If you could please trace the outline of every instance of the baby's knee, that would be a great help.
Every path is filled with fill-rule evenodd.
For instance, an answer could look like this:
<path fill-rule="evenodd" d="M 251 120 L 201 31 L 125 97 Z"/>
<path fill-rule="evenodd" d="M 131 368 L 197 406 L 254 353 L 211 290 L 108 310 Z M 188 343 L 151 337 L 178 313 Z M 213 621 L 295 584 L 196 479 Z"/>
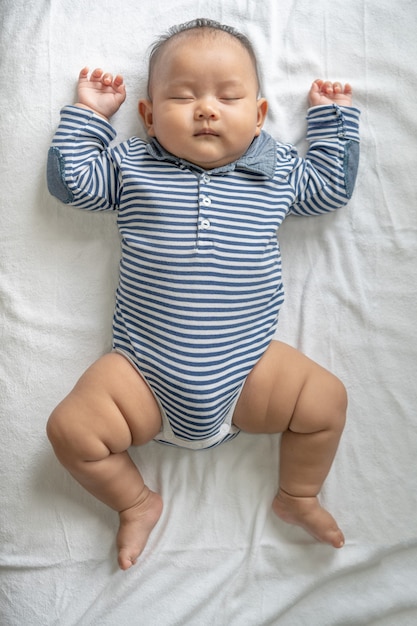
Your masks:
<path fill-rule="evenodd" d="M 310 426 L 317 430 L 323 430 L 337 432 L 342 432 L 345 424 L 348 400 L 346 388 L 340 379 L 325 369 L 317 367 L 307 381 L 302 391 L 298 407 L 300 409 L 298 417 L 304 416 Z"/>
<path fill-rule="evenodd" d="M 71 442 L 72 437 L 71 434 L 71 417 L 63 404 L 59 404 L 53 411 L 49 417 L 46 428 L 47 436 L 56 453 L 59 454 L 61 449 L 67 449 Z"/>
<path fill-rule="evenodd" d="M 328 408 L 328 413 L 332 418 L 333 425 L 341 430 L 344 428 L 346 417 L 348 402 L 348 396 L 346 388 L 342 381 L 331 373 L 330 376 L 327 388 L 326 401 Z"/>
<path fill-rule="evenodd" d="M 339 404 L 342 409 L 346 410 L 347 406 L 348 399 L 347 392 L 346 388 L 343 382 L 335 375 L 327 371 L 327 380 L 326 380 L 328 392 L 332 398 L 335 403 Z"/>
<path fill-rule="evenodd" d="M 69 400 L 65 400 L 55 408 L 48 419 L 46 430 L 47 436 L 52 446 L 57 457 L 64 466 L 72 465 L 77 461 L 89 456 L 94 445 L 93 437 L 93 433 L 88 431 L 80 422 Z"/>

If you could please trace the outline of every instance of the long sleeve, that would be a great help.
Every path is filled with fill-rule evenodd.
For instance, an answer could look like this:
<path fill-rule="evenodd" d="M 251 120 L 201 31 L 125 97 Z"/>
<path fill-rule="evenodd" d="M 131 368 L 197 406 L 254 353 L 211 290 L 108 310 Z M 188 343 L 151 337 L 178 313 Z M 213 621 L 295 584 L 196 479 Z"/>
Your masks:
<path fill-rule="evenodd" d="M 74 106 L 67 106 L 62 109 L 60 123 L 54 137 L 48 154 L 47 181 L 50 193 L 66 204 L 71 204 L 80 208 L 93 211 L 104 210 L 113 210 L 118 208 L 120 191 L 118 171 L 118 163 L 127 149 L 126 144 L 120 144 L 114 151 L 109 147 L 116 134 L 110 124 L 89 110 Z"/>
<path fill-rule="evenodd" d="M 345 205 L 351 197 L 356 179 L 359 157 L 359 137 L 358 128 L 359 110 L 353 107 L 340 107 L 335 104 L 310 108 L 307 118 L 308 124 L 307 136 L 310 146 L 305 158 L 294 171 L 291 178 L 291 183 L 295 192 L 295 201 L 291 208 L 291 213 L 299 215 L 314 215 L 332 211 Z"/>

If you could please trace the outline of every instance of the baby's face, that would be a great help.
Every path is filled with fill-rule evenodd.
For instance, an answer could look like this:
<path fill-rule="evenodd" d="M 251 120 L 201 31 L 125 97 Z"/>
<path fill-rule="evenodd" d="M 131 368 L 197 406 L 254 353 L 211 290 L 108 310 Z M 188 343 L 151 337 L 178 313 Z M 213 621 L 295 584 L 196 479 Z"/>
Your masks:
<path fill-rule="evenodd" d="M 175 155 L 208 170 L 233 162 L 244 154 L 254 138 L 259 135 L 266 115 L 267 104 L 264 99 L 257 99 L 258 84 L 253 63 L 247 50 L 238 42 L 228 35 L 222 33 L 209 38 L 191 34 L 168 43 L 156 62 L 150 89 L 151 101 L 141 101 L 139 108 L 149 135 L 156 138 L 166 150 Z"/>

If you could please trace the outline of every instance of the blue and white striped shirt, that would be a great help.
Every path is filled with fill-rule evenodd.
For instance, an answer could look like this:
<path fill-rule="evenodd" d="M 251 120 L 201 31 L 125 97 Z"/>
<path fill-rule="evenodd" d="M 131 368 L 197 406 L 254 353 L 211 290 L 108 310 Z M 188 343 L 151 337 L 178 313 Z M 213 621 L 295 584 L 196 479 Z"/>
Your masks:
<path fill-rule="evenodd" d="M 50 191 L 62 201 L 86 210 L 117 210 L 122 250 L 114 320 L 114 348 L 125 354 L 136 366 L 149 384 L 169 420 L 176 443 L 183 442 L 188 447 L 208 447 L 233 436 L 234 430 L 227 433 L 221 428 L 248 374 L 263 354 L 273 337 L 284 296 L 277 231 L 288 214 L 315 215 L 334 210 L 346 204 L 352 193 L 358 161 L 358 109 L 333 105 L 310 108 L 307 119 L 310 148 L 305 158 L 300 158 L 293 146 L 276 142 L 265 132 L 255 139 L 246 154 L 236 162 L 211 171 L 205 171 L 166 152 L 156 140 L 147 143 L 136 136 L 112 148 L 115 132 L 109 123 L 85 109 L 73 106 L 65 107 L 49 153 L 48 182 Z"/>

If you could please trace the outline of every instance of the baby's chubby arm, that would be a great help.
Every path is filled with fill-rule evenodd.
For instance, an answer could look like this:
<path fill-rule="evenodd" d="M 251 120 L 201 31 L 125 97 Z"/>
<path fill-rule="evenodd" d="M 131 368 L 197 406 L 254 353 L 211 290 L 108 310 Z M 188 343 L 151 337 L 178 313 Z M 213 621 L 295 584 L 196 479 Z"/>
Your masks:
<path fill-rule="evenodd" d="M 352 106 L 352 87 L 348 84 L 343 85 L 339 82 L 324 81 L 320 79 L 318 79 L 313 82 L 308 95 L 309 104 L 311 107 L 316 106 L 334 104 L 342 106 Z"/>
<path fill-rule="evenodd" d="M 90 70 L 86 67 L 80 71 L 78 82 L 78 101 L 75 105 L 90 109 L 102 117 L 107 120 L 116 113 L 126 98 L 126 91 L 122 76 L 117 74 L 114 78 L 110 73 L 104 73 L 102 69 L 97 68 L 88 76 Z"/>
<path fill-rule="evenodd" d="M 295 182 L 296 200 L 291 208 L 291 212 L 298 215 L 313 215 L 338 209 L 348 203 L 353 191 L 358 164 L 359 150 L 359 110 L 352 105 L 352 89 L 349 84 L 343 85 L 338 82 L 323 81 L 319 79 L 312 84 L 308 96 L 310 107 L 307 117 L 307 139 L 310 145 L 305 157 L 302 161 L 303 172 L 299 171 Z"/>
<path fill-rule="evenodd" d="M 78 99 L 75 106 L 64 107 L 61 112 L 61 122 L 53 139 L 48 155 L 47 177 L 49 192 L 66 204 L 72 204 L 80 208 L 93 211 L 100 210 L 114 210 L 118 208 L 119 194 L 117 155 L 117 146 L 110 150 L 110 144 L 117 134 L 108 122 L 109 118 L 118 110 L 126 98 L 126 94 L 122 76 L 105 73 L 100 69 L 95 69 L 90 76 L 88 68 L 83 68 L 79 74 L 78 85 Z M 92 117 L 91 111 L 97 115 Z"/>

